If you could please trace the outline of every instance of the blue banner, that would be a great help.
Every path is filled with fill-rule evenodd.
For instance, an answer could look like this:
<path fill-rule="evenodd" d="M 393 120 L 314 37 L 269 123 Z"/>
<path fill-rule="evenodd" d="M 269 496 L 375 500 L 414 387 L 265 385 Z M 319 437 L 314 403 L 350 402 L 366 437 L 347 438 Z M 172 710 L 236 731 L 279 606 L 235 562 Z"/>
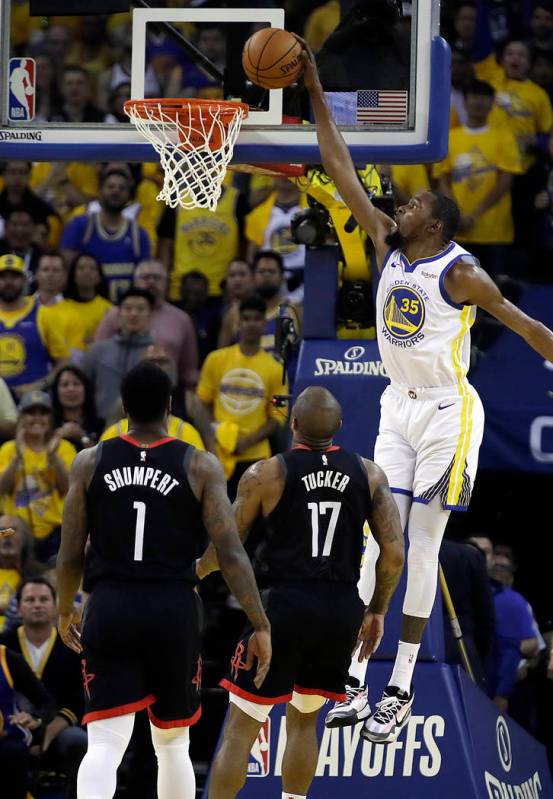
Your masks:
<path fill-rule="evenodd" d="M 389 745 L 373 744 L 360 738 L 360 724 L 353 728 L 325 730 L 324 717 L 330 705 L 321 710 L 318 729 L 320 748 L 316 776 L 309 794 L 309 799 L 336 799 L 340 797 L 371 796 L 380 799 L 532 799 L 553 799 L 553 787 L 544 748 L 508 717 L 499 713 L 495 705 L 469 680 L 461 669 L 439 664 L 422 663 L 416 667 L 414 683 L 416 695 L 412 718 L 397 742 Z M 240 793 L 240 799 L 263 799 L 279 796 L 281 791 L 282 759 L 286 743 L 285 705 L 275 706 L 252 750 L 245 787 Z M 390 663 L 374 662 L 369 667 L 372 701 L 376 701 L 389 676 Z"/>
<path fill-rule="evenodd" d="M 294 391 L 296 396 L 306 387 L 312 385 L 321 385 L 331 391 L 343 407 L 343 426 L 335 437 L 338 444 L 372 459 L 379 422 L 381 394 L 389 383 L 375 341 L 311 340 L 305 340 L 301 348 Z"/>
<path fill-rule="evenodd" d="M 540 356 L 519 336 L 505 328 L 492 347 L 486 351 L 470 377 L 471 382 L 480 394 L 485 409 L 486 423 L 479 464 L 479 468 L 551 473 L 553 469 L 553 365 Z M 534 285 L 526 287 L 517 305 L 528 315 L 553 328 L 553 285 Z"/>

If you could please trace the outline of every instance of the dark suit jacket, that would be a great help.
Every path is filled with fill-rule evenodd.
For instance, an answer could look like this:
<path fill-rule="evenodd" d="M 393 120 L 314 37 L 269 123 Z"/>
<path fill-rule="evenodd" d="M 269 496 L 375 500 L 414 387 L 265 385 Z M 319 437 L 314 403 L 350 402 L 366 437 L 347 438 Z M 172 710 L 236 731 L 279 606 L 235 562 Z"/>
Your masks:
<path fill-rule="evenodd" d="M 485 682 L 485 666 L 490 654 L 494 635 L 495 619 L 494 603 L 484 556 L 475 548 L 468 544 L 447 540 L 443 540 L 440 552 L 440 560 L 463 635 L 468 655 L 478 683 L 484 688 Z M 452 663 L 461 663 L 458 649 L 444 603 L 443 607 L 446 661 Z"/>
<path fill-rule="evenodd" d="M 56 715 L 62 716 L 70 725 L 79 724 L 83 714 L 84 702 L 80 656 L 66 647 L 56 630 L 54 643 L 43 667 L 36 675 L 40 678 L 48 692 L 54 697 L 56 704 Z M 7 648 L 24 656 L 29 666 L 33 668 L 32 661 L 26 655 L 26 647 L 19 633 L 20 627 L 16 631 L 0 635 L 0 644 L 4 644 Z"/>

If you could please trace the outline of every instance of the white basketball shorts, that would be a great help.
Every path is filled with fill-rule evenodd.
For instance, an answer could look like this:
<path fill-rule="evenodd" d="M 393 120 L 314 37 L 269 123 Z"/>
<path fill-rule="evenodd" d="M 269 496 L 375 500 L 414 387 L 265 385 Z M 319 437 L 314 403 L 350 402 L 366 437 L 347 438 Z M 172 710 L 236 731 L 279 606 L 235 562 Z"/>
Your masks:
<path fill-rule="evenodd" d="M 374 460 L 385 472 L 392 492 L 402 493 L 412 497 L 413 501 L 427 504 L 439 495 L 443 509 L 456 510 L 467 510 L 477 470 L 478 456 L 484 430 L 484 410 L 478 394 L 467 381 L 460 388 L 456 385 L 450 387 L 411 389 L 389 385 L 381 397 L 381 414 L 379 431 L 375 446 Z"/>

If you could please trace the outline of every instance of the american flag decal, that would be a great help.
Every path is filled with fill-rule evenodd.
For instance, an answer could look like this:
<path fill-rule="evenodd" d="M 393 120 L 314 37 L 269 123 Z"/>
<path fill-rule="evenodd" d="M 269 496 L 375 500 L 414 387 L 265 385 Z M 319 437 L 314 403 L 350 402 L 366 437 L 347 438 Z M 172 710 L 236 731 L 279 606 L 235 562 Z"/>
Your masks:
<path fill-rule="evenodd" d="M 358 90 L 357 95 L 357 123 L 403 124 L 407 121 L 408 105 L 408 91 L 404 90 Z"/>

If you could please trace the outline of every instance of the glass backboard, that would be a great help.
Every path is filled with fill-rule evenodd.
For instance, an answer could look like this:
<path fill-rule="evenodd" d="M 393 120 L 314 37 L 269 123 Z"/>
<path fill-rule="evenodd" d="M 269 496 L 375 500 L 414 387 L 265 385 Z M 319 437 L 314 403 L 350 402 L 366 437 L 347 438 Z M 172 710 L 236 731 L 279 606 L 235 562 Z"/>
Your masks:
<path fill-rule="evenodd" d="M 235 163 L 316 163 L 320 160 L 308 97 L 301 81 L 285 89 L 263 90 L 248 82 L 241 63 L 242 48 L 249 35 L 263 27 L 281 27 L 306 36 L 313 43 L 323 84 L 336 119 L 357 163 L 418 163 L 441 159 L 446 153 L 449 112 L 449 48 L 438 32 L 439 4 L 434 0 L 414 0 L 399 11 L 393 0 L 341 0 L 340 5 L 307 0 L 301 3 L 251 2 L 252 7 L 228 8 L 211 1 L 191 3 L 187 0 L 147 3 L 152 8 L 136 8 L 126 14 L 88 16 L 30 17 L 27 0 L 0 0 L 2 40 L 1 85 L 0 158 L 22 158 L 30 160 L 157 160 L 154 151 L 122 114 L 122 103 L 130 97 L 200 97 L 244 100 L 251 108 L 235 149 Z M 89 95 L 83 111 L 83 96 Z"/>

